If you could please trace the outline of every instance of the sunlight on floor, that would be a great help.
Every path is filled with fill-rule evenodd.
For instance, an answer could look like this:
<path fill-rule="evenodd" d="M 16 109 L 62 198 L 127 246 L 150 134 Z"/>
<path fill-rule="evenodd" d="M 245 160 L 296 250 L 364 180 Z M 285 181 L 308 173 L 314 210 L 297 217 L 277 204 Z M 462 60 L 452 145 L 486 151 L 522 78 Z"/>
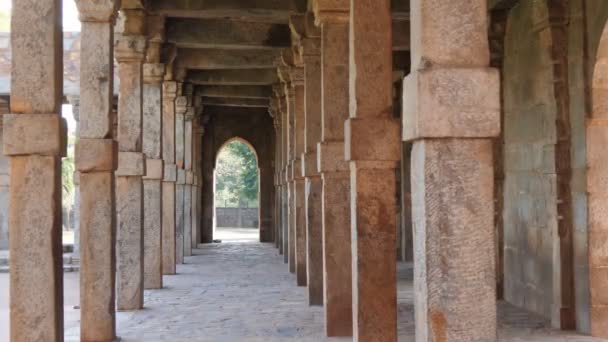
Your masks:
<path fill-rule="evenodd" d="M 237 242 L 241 243 L 243 242 L 248 243 L 248 242 L 252 243 L 259 242 L 259 229 L 253 228 L 229 228 L 219 227 L 215 229 L 214 240 L 219 240 L 230 243 Z"/>

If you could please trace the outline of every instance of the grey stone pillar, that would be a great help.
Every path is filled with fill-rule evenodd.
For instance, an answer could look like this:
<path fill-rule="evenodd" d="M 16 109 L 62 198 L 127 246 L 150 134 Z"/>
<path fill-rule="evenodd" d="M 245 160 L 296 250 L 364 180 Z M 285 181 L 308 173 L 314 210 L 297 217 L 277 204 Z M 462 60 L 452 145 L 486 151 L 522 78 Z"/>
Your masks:
<path fill-rule="evenodd" d="M 77 3 L 82 23 L 81 67 L 80 98 L 75 101 L 71 101 L 74 109 L 74 116 L 78 123 L 77 133 L 79 138 L 76 148 L 76 168 L 75 183 L 78 184 L 75 210 L 77 215 L 75 233 L 74 254 L 78 255 L 80 247 L 81 264 L 80 271 L 81 341 L 112 341 L 116 335 L 115 312 L 115 274 L 116 268 L 115 257 L 116 230 L 115 211 L 116 207 L 115 190 L 116 151 L 117 147 L 112 135 L 113 67 L 114 63 L 113 52 L 114 23 L 117 12 L 117 1 L 109 1 L 101 5 L 92 0 L 79 0 Z"/>
<path fill-rule="evenodd" d="M 165 65 L 160 63 L 146 63 L 144 67 L 144 82 L 143 93 L 144 99 L 143 122 L 143 151 L 146 157 L 146 174 L 143 179 L 144 197 L 144 289 L 159 289 L 163 287 L 162 276 L 162 183 L 164 166 L 162 156 L 162 82 L 165 71 Z"/>
<path fill-rule="evenodd" d="M 0 250 L 8 250 L 9 246 L 9 228 L 8 224 L 9 204 L 10 174 L 9 176 L 9 161 L 7 157 L 2 154 L 0 156 Z M 3 128 L 1 121 L 0 124 L 0 144 L 2 144 Z M 5 115 L 7 111 L 2 111 L 0 115 Z"/>
<path fill-rule="evenodd" d="M 66 124 L 61 117 L 62 71 L 62 10 L 60 1 L 52 0 L 13 0 L 12 13 L 11 114 L 5 114 L 3 120 L 3 152 L 10 160 L 9 220 L 10 238 L 10 340 L 14 342 L 45 341 L 63 341 L 63 303 L 61 183 L 61 157 L 65 155 Z"/>
<path fill-rule="evenodd" d="M 414 269 L 416 341 L 437 341 L 436 322 L 443 321 L 444 336 L 459 336 L 459 340 L 476 341 L 495 341 L 497 334 L 494 211 L 493 138 L 500 134 L 500 89 L 499 72 L 489 67 L 490 55 L 487 36 L 488 19 L 486 0 L 461 0 L 442 3 L 426 0 L 411 1 L 411 14 L 419 19 L 412 22 L 412 46 L 417 47 L 412 57 L 412 72 L 404 81 L 403 137 L 407 141 L 413 141 L 412 157 L 412 213 L 414 225 L 415 265 Z M 366 0 L 360 11 L 363 25 L 369 13 L 372 1 Z M 361 34 L 361 38 L 370 41 L 371 35 Z M 391 16 L 384 9 L 381 17 Z M 447 16 L 453 20 L 438 20 Z M 382 9 L 389 5 L 382 1 Z"/>
<path fill-rule="evenodd" d="M 185 207 L 185 190 L 186 180 L 185 159 L 185 115 L 190 105 L 190 98 L 187 96 L 179 96 L 176 100 L 175 131 L 175 154 L 177 170 L 177 178 L 175 194 L 176 251 L 176 263 L 181 265 L 184 261 L 184 249 L 185 221 L 184 213 Z"/>
<path fill-rule="evenodd" d="M 189 107 L 185 115 L 184 132 L 184 166 L 186 174 L 186 181 L 184 187 L 184 256 L 192 256 L 192 224 L 193 220 L 192 211 L 192 189 L 194 180 L 193 167 L 193 120 L 195 115 L 195 111 L 194 107 Z"/>
<path fill-rule="evenodd" d="M 178 83 L 174 81 L 168 80 L 163 83 L 162 138 L 162 153 L 164 165 L 164 172 L 162 186 L 162 270 L 164 275 L 174 275 L 176 272 L 176 241 L 175 188 L 175 184 L 177 180 L 177 171 L 175 161 L 175 104 L 178 91 Z"/>
<path fill-rule="evenodd" d="M 115 48 L 116 59 L 118 63 L 118 71 L 120 82 L 118 112 L 118 169 L 116 173 L 117 221 L 117 306 L 120 311 L 143 309 L 144 260 L 143 249 L 143 185 L 142 178 L 145 174 L 145 156 L 142 152 L 142 134 L 143 62 L 146 48 L 145 15 L 144 9 L 123 9 L 121 13 L 124 21 L 124 30 L 119 38 Z"/>

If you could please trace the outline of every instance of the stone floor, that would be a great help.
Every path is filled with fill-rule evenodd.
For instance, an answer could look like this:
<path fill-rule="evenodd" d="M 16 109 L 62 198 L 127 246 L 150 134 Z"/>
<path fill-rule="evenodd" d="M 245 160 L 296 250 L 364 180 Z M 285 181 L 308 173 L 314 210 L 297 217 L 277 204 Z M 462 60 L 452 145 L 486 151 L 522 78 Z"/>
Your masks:
<path fill-rule="evenodd" d="M 306 289 L 295 287 L 295 277 L 287 272 L 287 267 L 272 246 L 256 243 L 257 231 L 246 230 L 218 231 L 217 238 L 224 241 L 220 244 L 206 245 L 195 251 L 195 255 L 186 259 L 186 264 L 178 267 L 178 275 L 165 277 L 165 289 L 145 292 L 146 309 L 136 312 L 122 312 L 117 315 L 118 334 L 125 342 L 136 341 L 152 342 L 157 341 L 243 342 L 316 341 L 350 341 L 350 338 L 328 339 L 324 337 L 322 307 L 308 307 Z M 546 322 L 504 303 L 500 303 L 500 341 L 570 342 L 607 341 L 573 334 L 563 334 L 546 328 Z M 401 342 L 413 341 L 413 294 L 411 278 L 411 265 L 402 264 L 399 268 L 399 333 Z M 78 274 L 65 274 L 66 341 L 78 341 Z M 8 274 L 0 274 L 0 341 L 8 341 Z"/>

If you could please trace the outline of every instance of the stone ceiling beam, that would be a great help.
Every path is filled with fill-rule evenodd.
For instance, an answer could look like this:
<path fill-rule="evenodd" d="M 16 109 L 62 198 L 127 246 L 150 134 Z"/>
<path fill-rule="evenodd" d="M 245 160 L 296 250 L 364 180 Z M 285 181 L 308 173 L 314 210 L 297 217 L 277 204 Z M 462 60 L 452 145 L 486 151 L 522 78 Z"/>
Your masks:
<path fill-rule="evenodd" d="M 213 48 L 236 49 L 266 49 L 287 48 L 291 46 L 291 33 L 288 25 L 280 24 L 257 23 L 249 22 L 240 22 L 216 19 L 169 19 L 167 22 L 167 41 L 174 43 L 180 48 Z"/>
<path fill-rule="evenodd" d="M 271 86 L 199 86 L 196 90 L 196 95 L 199 96 L 210 97 L 231 98 L 254 99 L 267 99 L 271 97 L 273 93 Z"/>
<path fill-rule="evenodd" d="M 271 85 L 279 82 L 276 72 L 276 69 L 245 69 L 241 70 L 217 70 L 191 71 L 187 77 L 188 81 L 196 85 Z"/>
<path fill-rule="evenodd" d="M 209 97 L 202 97 L 202 102 L 203 106 L 213 106 L 236 107 L 246 107 L 265 108 L 269 107 L 269 99 L 255 99 L 233 98 Z"/>
<path fill-rule="evenodd" d="M 262 50 L 234 50 L 212 49 L 180 49 L 178 52 L 177 62 L 179 66 L 189 69 L 197 69 L 201 70 L 208 69 L 266 69 L 276 67 L 276 60 L 281 54 L 274 50 L 260 49 Z"/>
<path fill-rule="evenodd" d="M 287 23 L 288 19 L 291 14 L 305 12 L 307 8 L 307 0 L 263 0 L 247 1 L 245 5 L 243 0 L 210 0 L 202 1 L 180 0 L 156 0 L 151 2 L 149 7 L 150 11 L 159 13 L 168 17 L 181 18 L 190 18 L 209 19 L 218 18 L 236 20 L 259 22 L 276 23 Z"/>

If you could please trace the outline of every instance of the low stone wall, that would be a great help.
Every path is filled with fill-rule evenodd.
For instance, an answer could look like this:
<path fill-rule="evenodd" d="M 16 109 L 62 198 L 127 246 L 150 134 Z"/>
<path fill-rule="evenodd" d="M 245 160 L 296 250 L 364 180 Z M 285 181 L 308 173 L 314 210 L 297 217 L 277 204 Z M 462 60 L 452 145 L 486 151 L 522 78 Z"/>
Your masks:
<path fill-rule="evenodd" d="M 216 226 L 219 227 L 248 228 L 259 228 L 259 208 L 216 208 Z"/>

